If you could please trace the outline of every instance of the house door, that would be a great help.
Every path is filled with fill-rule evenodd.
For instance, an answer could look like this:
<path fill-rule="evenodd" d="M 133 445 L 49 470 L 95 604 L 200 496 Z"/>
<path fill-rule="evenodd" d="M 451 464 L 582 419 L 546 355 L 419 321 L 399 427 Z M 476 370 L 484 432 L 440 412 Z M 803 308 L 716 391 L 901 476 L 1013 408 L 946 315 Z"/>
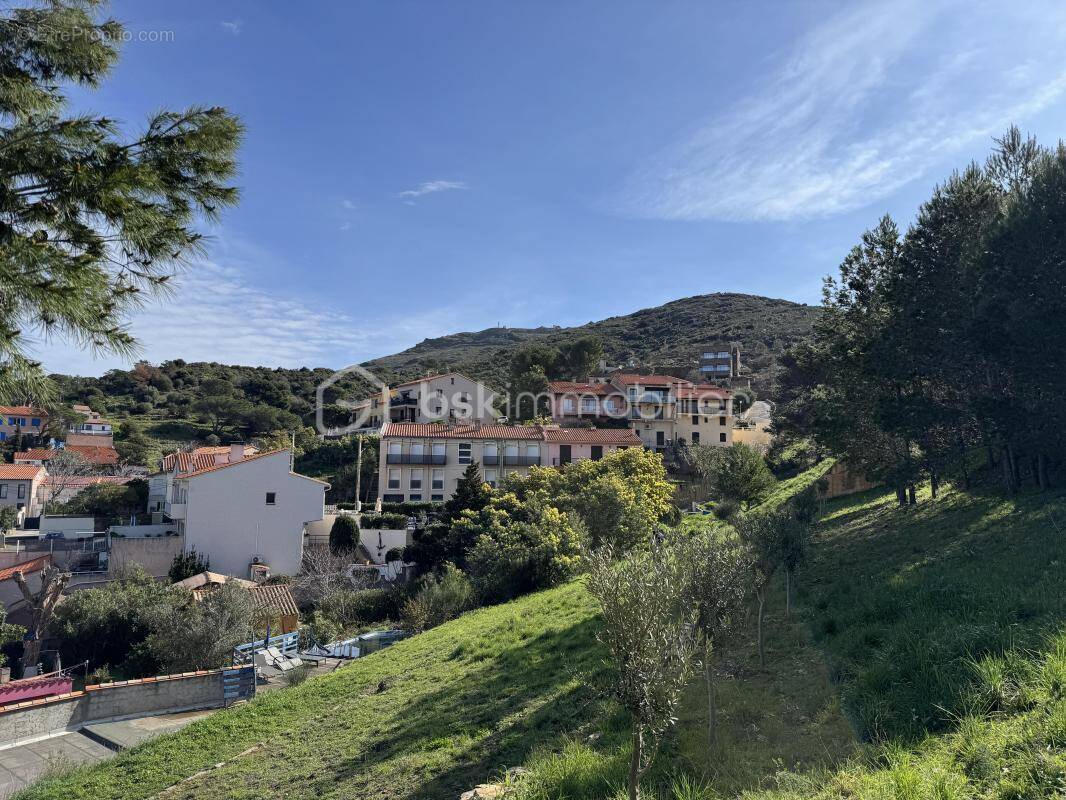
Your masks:
<path fill-rule="evenodd" d="M 656 431 L 656 446 L 661 447 L 665 445 L 665 431 Z"/>
<path fill-rule="evenodd" d="M 559 464 L 563 465 L 571 463 L 572 458 L 571 445 L 560 445 L 559 458 Z"/>
<path fill-rule="evenodd" d="M 603 446 L 592 445 L 591 448 L 591 459 L 595 461 L 603 458 Z"/>

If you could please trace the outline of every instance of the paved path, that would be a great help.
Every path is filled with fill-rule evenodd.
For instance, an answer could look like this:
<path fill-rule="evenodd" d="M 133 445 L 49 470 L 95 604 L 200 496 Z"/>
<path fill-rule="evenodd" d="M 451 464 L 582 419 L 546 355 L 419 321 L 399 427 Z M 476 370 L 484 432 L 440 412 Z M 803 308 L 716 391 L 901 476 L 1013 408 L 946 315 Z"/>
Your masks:
<path fill-rule="evenodd" d="M 215 713 L 218 709 L 143 717 L 123 721 L 92 724 L 78 731 L 65 733 L 35 742 L 0 750 L 0 800 L 33 783 L 46 774 L 76 765 L 103 760 L 160 734 L 175 732 L 195 721 Z M 337 659 L 329 659 L 311 670 L 311 676 L 328 673 L 344 662 Z M 258 686 L 257 694 L 286 688 L 286 682 L 279 678 Z"/>
<path fill-rule="evenodd" d="M 177 731 L 196 720 L 212 714 L 215 710 L 204 710 L 90 725 L 79 731 L 65 733 L 35 742 L 0 750 L 0 798 L 7 798 L 16 791 L 29 785 L 50 772 L 59 771 L 72 766 L 107 759 L 121 750 L 130 748 L 159 734 Z"/>
<path fill-rule="evenodd" d="M 11 748 L 0 750 L 0 797 L 5 798 L 35 781 L 44 774 L 76 765 L 103 759 L 115 755 L 113 750 L 85 736 L 78 731 Z"/>

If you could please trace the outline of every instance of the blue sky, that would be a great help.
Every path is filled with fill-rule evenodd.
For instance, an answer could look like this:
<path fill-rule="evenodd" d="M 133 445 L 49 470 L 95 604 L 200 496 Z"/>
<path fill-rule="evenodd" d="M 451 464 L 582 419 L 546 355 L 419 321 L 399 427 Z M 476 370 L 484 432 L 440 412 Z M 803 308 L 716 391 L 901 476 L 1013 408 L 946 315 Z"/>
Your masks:
<path fill-rule="evenodd" d="M 818 303 L 822 276 L 832 271 L 861 233 L 887 211 L 905 224 L 938 180 L 986 151 L 1012 120 L 1049 143 L 1066 133 L 1066 4 L 1055 2 L 697 2 L 319 2 L 311 3 L 135 1 L 111 7 L 132 34 L 113 77 L 96 93 L 76 95 L 76 104 L 138 126 L 150 110 L 196 103 L 224 105 L 241 116 L 249 131 L 240 156 L 242 203 L 213 228 L 209 257 L 182 277 L 175 297 L 136 313 L 130 324 L 150 361 L 178 358 L 276 366 L 341 366 L 403 349 L 427 337 L 494 326 L 574 325 L 709 291 L 738 291 Z M 93 375 L 123 363 L 52 341 L 37 349 L 49 370 Z"/>

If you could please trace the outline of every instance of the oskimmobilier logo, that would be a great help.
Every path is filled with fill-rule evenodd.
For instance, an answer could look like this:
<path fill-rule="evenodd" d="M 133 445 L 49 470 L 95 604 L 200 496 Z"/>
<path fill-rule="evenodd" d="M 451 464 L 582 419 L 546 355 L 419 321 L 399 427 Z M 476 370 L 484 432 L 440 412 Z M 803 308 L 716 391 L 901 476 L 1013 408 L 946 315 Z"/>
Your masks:
<path fill-rule="evenodd" d="M 316 428 L 320 434 L 332 436 L 342 436 L 365 429 L 373 414 L 375 397 L 379 397 L 387 419 L 390 397 L 389 386 L 371 371 L 357 364 L 353 364 L 336 371 L 318 385 L 316 389 Z M 327 403 L 326 392 L 345 378 L 353 375 L 361 378 L 371 385 L 372 389 L 366 396 L 355 400 L 338 397 Z M 353 413 L 347 424 L 340 426 L 331 426 L 326 424 L 326 405 L 340 407 Z"/>

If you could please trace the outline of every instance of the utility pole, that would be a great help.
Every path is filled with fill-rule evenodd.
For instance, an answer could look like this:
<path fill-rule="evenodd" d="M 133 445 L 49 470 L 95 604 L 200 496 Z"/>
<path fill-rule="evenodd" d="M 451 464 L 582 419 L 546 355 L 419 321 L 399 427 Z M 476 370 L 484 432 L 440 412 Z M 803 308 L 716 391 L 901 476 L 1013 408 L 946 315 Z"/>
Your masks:
<path fill-rule="evenodd" d="M 358 443 L 357 458 L 357 464 L 355 492 L 355 509 L 357 512 L 361 511 L 361 500 L 360 496 L 361 488 L 361 474 L 363 443 L 363 435 L 358 433 L 357 438 Z"/>

